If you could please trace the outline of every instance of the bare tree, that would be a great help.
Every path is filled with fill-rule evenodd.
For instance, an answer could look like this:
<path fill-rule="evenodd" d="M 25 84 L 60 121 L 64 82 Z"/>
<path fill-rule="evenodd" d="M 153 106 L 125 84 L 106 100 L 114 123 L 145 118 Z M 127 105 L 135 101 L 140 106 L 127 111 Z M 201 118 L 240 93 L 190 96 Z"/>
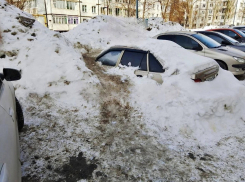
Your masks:
<path fill-rule="evenodd" d="M 199 0 L 186 0 L 184 1 L 183 1 L 181 5 L 184 12 L 185 12 L 186 16 L 185 24 L 188 24 L 188 27 L 191 28 L 192 28 L 193 21 L 193 17 L 197 16 L 197 12 L 194 7 Z"/>
<path fill-rule="evenodd" d="M 224 18 L 224 23 L 225 25 L 228 18 L 228 20 L 232 18 L 230 17 L 233 17 L 235 12 L 235 5 L 236 1 L 234 0 L 227 0 L 226 3 L 227 1 L 226 8 L 225 7 L 222 11 L 225 13 Z"/>
<path fill-rule="evenodd" d="M 213 22 L 215 21 L 217 16 L 219 16 L 220 13 L 218 13 L 222 11 L 221 6 L 222 8 L 222 0 L 217 0 L 213 3 L 212 4 L 213 8 L 212 12 L 213 11 L 212 21 L 212 25 L 216 24 Z"/>
<path fill-rule="evenodd" d="M 155 2 L 159 2 L 156 0 L 142 0 L 143 7 L 142 18 L 145 18 L 146 13 L 153 9 L 153 7 L 155 3 Z"/>
<path fill-rule="evenodd" d="M 26 4 L 28 1 L 29 0 L 6 0 L 7 2 L 8 3 L 13 5 L 17 7 L 22 10 L 24 9 Z"/>
<path fill-rule="evenodd" d="M 181 23 L 184 21 L 184 14 L 185 12 L 182 5 L 183 2 L 179 0 L 171 0 L 170 3 L 169 21 L 171 21 Z"/>
<path fill-rule="evenodd" d="M 107 10 L 106 14 L 108 15 L 109 14 L 109 10 L 111 7 L 111 1 L 109 0 L 105 0 L 104 3 L 104 8 L 103 6 L 104 10 L 106 8 L 107 9 L 106 12 Z"/>
<path fill-rule="evenodd" d="M 172 0 L 158 0 L 159 4 L 160 2 L 161 10 L 161 14 L 163 19 L 166 20 L 167 16 L 167 11 L 169 7 L 171 2 L 170 1 Z"/>

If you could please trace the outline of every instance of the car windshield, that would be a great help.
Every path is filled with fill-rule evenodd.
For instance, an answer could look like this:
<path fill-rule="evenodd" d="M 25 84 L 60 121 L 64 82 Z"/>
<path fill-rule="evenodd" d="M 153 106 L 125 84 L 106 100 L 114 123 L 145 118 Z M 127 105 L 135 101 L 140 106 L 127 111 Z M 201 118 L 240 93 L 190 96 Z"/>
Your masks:
<path fill-rule="evenodd" d="M 206 46 L 209 48 L 216 48 L 221 46 L 222 45 L 218 43 L 212 39 L 204 35 L 200 34 L 193 34 L 192 36 L 197 39 L 201 42 Z"/>
<path fill-rule="evenodd" d="M 217 32 L 215 33 L 217 33 L 226 39 L 229 39 L 227 40 L 233 43 L 239 43 L 239 42 L 232 38 L 224 34 Z"/>
<path fill-rule="evenodd" d="M 245 35 L 242 31 L 235 29 L 233 30 L 235 31 L 241 35 L 243 37 L 245 37 Z"/>

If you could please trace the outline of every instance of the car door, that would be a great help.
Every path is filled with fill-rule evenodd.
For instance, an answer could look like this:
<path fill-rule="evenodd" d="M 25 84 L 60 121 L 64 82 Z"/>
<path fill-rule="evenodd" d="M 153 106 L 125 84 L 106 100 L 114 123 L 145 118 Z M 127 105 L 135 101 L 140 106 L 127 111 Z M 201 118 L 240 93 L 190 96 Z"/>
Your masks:
<path fill-rule="evenodd" d="M 15 113 L 14 98 L 7 82 L 3 82 L 0 80 L 1 84 L 0 93 L 0 166 L 4 166 L 4 168 L 1 174 L 0 178 L 7 179 L 7 181 L 10 181 L 17 182 L 21 181 L 20 160 L 19 155 L 19 144 L 17 124 Z"/>
<path fill-rule="evenodd" d="M 139 77 L 148 76 L 147 61 L 147 53 L 146 51 L 134 50 L 125 50 L 120 61 L 120 64 L 124 66 L 140 67 L 139 68 L 138 70 L 135 70 L 135 74 Z"/>
<path fill-rule="evenodd" d="M 165 69 L 164 71 L 162 64 L 157 60 L 153 54 L 149 53 L 148 52 L 148 56 L 149 64 L 148 62 L 149 68 L 149 72 L 148 76 L 153 79 L 157 81 L 158 83 L 162 84 L 163 82 L 162 77 L 160 73 L 164 73 Z"/>
<path fill-rule="evenodd" d="M 204 56 L 204 51 L 201 45 L 195 40 L 187 36 L 183 35 L 175 35 L 175 37 L 174 42 L 186 49 L 187 49 L 192 52 L 196 54 L 198 54 Z"/>

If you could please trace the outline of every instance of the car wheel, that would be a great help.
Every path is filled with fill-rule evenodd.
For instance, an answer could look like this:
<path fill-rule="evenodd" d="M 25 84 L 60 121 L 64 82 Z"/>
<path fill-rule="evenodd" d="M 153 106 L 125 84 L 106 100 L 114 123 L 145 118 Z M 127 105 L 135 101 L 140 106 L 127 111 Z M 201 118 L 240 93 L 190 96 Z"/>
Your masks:
<path fill-rule="evenodd" d="M 220 61 L 217 61 L 217 62 L 222 69 L 227 70 L 228 70 L 227 66 L 224 62 Z"/>
<path fill-rule="evenodd" d="M 17 116 L 18 130 L 21 131 L 21 130 L 24 126 L 24 118 L 22 109 L 20 104 L 17 98 L 15 98 L 16 102 L 16 112 Z"/>

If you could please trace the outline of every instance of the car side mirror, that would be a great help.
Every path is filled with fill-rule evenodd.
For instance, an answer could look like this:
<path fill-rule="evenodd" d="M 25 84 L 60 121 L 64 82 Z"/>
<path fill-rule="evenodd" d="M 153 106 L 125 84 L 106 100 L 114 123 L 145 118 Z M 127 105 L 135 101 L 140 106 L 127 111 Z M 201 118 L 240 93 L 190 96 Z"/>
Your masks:
<path fill-rule="evenodd" d="M 8 68 L 4 68 L 3 71 L 4 80 L 5 79 L 8 81 L 14 81 L 19 80 L 21 79 L 21 75 L 20 71 L 19 71 L 15 69 Z"/>
<path fill-rule="evenodd" d="M 221 44 L 223 46 L 230 45 L 228 41 L 222 41 Z"/>

